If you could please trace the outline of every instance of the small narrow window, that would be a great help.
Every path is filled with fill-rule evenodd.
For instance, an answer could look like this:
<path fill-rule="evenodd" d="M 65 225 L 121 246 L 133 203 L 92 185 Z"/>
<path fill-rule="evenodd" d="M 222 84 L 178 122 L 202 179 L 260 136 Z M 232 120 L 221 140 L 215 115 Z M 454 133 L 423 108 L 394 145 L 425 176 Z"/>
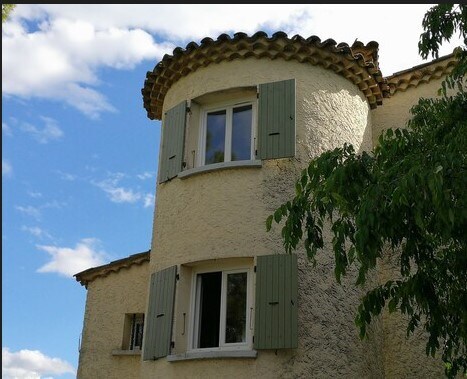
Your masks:
<path fill-rule="evenodd" d="M 141 350 L 142 346 L 143 339 L 144 321 L 144 313 L 131 313 L 125 315 L 124 329 L 124 333 L 122 347 L 123 350 Z"/>

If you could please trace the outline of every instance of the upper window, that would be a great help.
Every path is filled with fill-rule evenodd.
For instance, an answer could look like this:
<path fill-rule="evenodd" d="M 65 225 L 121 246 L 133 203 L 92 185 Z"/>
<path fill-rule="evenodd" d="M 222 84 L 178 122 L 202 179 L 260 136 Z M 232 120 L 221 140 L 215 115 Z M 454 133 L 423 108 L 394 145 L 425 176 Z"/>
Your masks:
<path fill-rule="evenodd" d="M 196 273 L 194 277 L 193 327 L 192 349 L 203 349 L 216 348 L 223 349 L 243 349 L 251 347 L 252 313 L 250 290 L 250 272 L 247 268 L 238 270 L 220 271 Z"/>
<path fill-rule="evenodd" d="M 159 161 L 159 184 L 176 177 L 180 172 L 206 166 L 206 172 L 214 169 L 240 165 L 251 166 L 252 161 L 270 159 L 286 158 L 295 156 L 295 79 L 281 81 L 223 90 L 205 94 L 192 99 L 185 100 L 167 110 L 163 116 L 162 138 Z"/>
<path fill-rule="evenodd" d="M 254 143 L 255 139 L 254 130 L 255 111 L 256 107 L 252 101 L 233 105 L 227 105 L 203 110 L 200 149 L 201 166 L 215 163 L 246 160 L 254 159 Z"/>

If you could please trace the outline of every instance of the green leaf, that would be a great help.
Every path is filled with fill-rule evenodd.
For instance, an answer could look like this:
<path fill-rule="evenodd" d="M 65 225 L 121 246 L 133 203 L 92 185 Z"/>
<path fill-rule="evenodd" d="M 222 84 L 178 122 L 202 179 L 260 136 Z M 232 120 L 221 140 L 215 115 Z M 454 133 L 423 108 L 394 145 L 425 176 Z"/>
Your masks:
<path fill-rule="evenodd" d="M 272 227 L 273 215 L 269 215 L 266 220 L 266 230 L 269 231 L 270 231 L 271 227 Z"/>

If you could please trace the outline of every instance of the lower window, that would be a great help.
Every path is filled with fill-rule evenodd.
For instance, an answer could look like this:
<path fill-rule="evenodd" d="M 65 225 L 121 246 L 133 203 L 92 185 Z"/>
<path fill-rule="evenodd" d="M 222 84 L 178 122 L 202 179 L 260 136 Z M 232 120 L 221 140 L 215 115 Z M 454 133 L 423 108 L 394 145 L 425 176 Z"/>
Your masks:
<path fill-rule="evenodd" d="M 251 346 L 251 325 L 252 309 L 250 291 L 250 273 L 248 269 L 239 270 L 200 272 L 195 274 L 193 333 L 192 349 L 213 349 L 217 348 L 234 349 L 246 348 Z"/>

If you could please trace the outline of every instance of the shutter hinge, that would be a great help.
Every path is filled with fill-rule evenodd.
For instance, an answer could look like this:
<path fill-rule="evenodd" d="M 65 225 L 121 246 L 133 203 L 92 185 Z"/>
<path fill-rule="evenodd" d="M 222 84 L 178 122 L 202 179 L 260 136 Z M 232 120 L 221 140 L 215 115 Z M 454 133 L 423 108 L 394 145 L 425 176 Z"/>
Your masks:
<path fill-rule="evenodd" d="M 178 274 L 176 274 L 176 280 L 179 280 L 180 279 L 180 275 Z"/>
<path fill-rule="evenodd" d="M 175 342 L 173 341 L 171 341 L 171 348 L 174 348 L 175 346 Z"/>
<path fill-rule="evenodd" d="M 257 266 L 255 264 L 254 269 L 255 274 L 257 270 Z"/>
<path fill-rule="evenodd" d="M 186 113 L 190 113 L 191 111 L 191 107 L 187 106 L 186 109 Z"/>
<path fill-rule="evenodd" d="M 257 92 L 257 99 L 259 99 L 259 92 Z"/>
<path fill-rule="evenodd" d="M 252 342 L 254 343 L 255 337 L 254 335 L 252 338 Z"/>

